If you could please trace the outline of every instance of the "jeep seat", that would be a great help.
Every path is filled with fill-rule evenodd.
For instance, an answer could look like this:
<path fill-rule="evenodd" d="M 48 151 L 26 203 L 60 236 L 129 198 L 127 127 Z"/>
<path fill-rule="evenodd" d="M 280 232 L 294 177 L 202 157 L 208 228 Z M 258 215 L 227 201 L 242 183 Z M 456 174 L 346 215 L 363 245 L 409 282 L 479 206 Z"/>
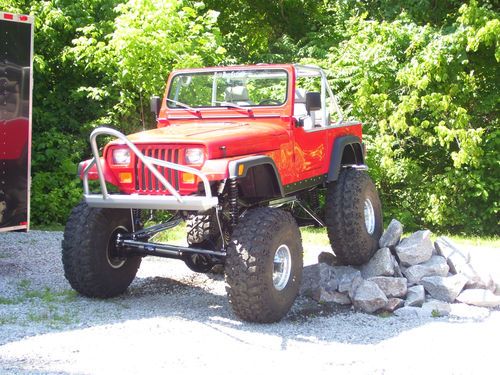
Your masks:
<path fill-rule="evenodd" d="M 250 101 L 247 88 L 244 86 L 231 86 L 233 87 L 228 87 L 226 88 L 224 98 L 226 102 L 230 102 L 235 104 L 238 105 L 250 105 L 254 104 Z"/>

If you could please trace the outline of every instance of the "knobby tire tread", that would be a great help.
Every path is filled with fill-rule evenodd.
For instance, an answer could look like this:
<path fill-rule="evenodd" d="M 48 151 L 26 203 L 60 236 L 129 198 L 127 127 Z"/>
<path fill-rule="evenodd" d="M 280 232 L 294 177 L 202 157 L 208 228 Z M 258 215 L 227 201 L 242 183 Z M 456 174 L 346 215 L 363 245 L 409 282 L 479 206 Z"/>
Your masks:
<path fill-rule="evenodd" d="M 377 249 L 378 243 L 382 230 L 380 202 L 372 181 L 367 173 L 353 169 L 346 169 L 341 172 L 337 181 L 330 184 L 327 189 L 326 210 L 326 221 L 328 236 L 334 253 L 342 263 L 350 265 L 360 265 L 366 263 Z M 367 234 L 364 219 L 364 213 L 362 209 L 364 202 L 366 188 L 375 196 L 377 202 L 372 202 L 374 205 L 376 225 L 375 232 L 371 235 Z"/>
<path fill-rule="evenodd" d="M 302 273 L 302 245 L 300 232 L 296 222 L 290 213 L 277 209 L 263 207 L 251 210 L 240 221 L 233 231 L 232 239 L 228 247 L 225 267 L 226 273 L 226 288 L 230 302 L 235 313 L 241 319 L 252 322 L 269 323 L 278 321 L 287 313 L 297 296 L 300 285 Z M 289 234 L 290 250 L 292 254 L 292 272 L 289 283 L 281 293 L 276 293 L 272 281 L 272 270 L 269 276 L 269 262 L 276 249 L 268 246 L 273 243 L 273 238 L 283 227 Z"/>

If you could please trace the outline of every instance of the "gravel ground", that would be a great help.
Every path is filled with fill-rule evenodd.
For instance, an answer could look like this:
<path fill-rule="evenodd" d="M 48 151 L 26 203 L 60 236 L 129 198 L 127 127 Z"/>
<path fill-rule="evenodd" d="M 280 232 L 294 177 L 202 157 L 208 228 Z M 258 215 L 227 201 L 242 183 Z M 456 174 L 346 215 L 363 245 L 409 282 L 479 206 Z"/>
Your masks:
<path fill-rule="evenodd" d="M 459 308 L 454 316 L 442 318 L 417 318 L 370 315 L 325 305 L 321 306 L 299 298 L 288 316 L 278 324 L 262 325 L 244 323 L 235 319 L 226 298 L 222 276 L 210 276 L 193 273 L 179 261 L 156 258 L 145 258 L 137 277 L 125 295 L 107 300 L 94 300 L 81 297 L 72 291 L 64 278 L 60 257 L 61 232 L 33 231 L 29 233 L 0 233 L 0 374 L 150 374 L 170 372 L 180 374 L 201 370 L 205 373 L 267 373 L 271 370 L 296 373 L 301 370 L 334 371 L 341 374 L 435 374 L 483 374 L 496 373 L 497 342 L 500 332 L 500 311 L 475 308 Z M 486 264 L 500 265 L 500 249 L 474 249 Z M 319 249 L 306 249 L 307 262 L 313 262 Z"/>

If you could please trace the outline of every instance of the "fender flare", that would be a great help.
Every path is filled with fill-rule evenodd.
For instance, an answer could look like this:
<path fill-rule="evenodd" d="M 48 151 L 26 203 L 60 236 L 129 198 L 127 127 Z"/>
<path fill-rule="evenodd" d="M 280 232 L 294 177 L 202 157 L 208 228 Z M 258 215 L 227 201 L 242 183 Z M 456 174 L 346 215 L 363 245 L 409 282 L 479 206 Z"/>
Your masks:
<path fill-rule="evenodd" d="M 279 172 L 273 159 L 268 156 L 251 156 L 240 159 L 229 161 L 228 166 L 229 178 L 235 178 L 237 179 L 246 177 L 249 170 L 254 167 L 262 165 L 270 165 L 273 171 L 281 196 L 283 197 L 285 196 L 284 191 Z"/>
<path fill-rule="evenodd" d="M 341 168 L 342 157 L 344 152 L 345 147 L 350 145 L 357 144 L 360 146 L 361 154 L 360 156 L 361 160 L 359 160 L 357 164 L 364 165 L 364 151 L 363 144 L 360 138 L 352 135 L 344 136 L 335 139 L 332 150 L 331 155 L 328 174 L 327 182 L 337 181 Z"/>

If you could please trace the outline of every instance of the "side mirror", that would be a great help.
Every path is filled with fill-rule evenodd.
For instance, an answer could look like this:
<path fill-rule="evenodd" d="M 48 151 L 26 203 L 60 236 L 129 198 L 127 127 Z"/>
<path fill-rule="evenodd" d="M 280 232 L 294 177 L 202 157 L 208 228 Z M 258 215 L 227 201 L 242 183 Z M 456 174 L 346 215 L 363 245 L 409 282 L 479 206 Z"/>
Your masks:
<path fill-rule="evenodd" d="M 160 111 L 161 105 L 161 98 L 157 96 L 152 96 L 150 99 L 150 108 L 152 113 L 153 113 L 158 117 Z"/>
<path fill-rule="evenodd" d="M 305 104 L 308 115 L 312 111 L 316 111 L 321 109 L 321 96 L 319 92 L 307 92 L 306 95 L 305 99 L 306 103 Z"/>
<path fill-rule="evenodd" d="M 295 126 L 298 128 L 312 129 L 314 127 L 311 116 L 307 115 L 303 115 L 295 119 Z"/>

